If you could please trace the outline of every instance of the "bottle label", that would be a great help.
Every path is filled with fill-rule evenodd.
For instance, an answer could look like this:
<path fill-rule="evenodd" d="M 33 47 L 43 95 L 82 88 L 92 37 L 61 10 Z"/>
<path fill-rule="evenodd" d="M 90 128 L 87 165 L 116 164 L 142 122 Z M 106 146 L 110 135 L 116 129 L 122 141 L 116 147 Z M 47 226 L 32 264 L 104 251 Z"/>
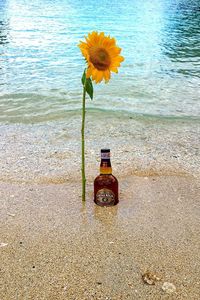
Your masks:
<path fill-rule="evenodd" d="M 115 195 L 111 190 L 107 189 L 103 188 L 105 189 L 101 189 L 97 192 L 96 197 L 97 202 L 104 204 L 112 204 L 115 200 Z"/>
<path fill-rule="evenodd" d="M 101 159 L 110 159 L 110 152 L 104 152 L 106 153 L 101 153 Z"/>

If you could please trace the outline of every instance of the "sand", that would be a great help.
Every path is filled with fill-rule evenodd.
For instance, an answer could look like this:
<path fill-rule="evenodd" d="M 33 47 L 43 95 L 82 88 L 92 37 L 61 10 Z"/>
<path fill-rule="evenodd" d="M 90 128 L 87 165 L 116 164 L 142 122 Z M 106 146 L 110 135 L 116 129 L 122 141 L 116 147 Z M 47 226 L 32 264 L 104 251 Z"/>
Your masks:
<path fill-rule="evenodd" d="M 200 217 L 199 202 L 200 198 L 199 153 L 199 122 L 184 120 L 157 120 L 151 118 L 143 120 L 127 118 L 123 119 L 114 117 L 109 123 L 99 117 L 98 122 L 94 122 L 94 116 L 87 115 L 86 144 L 87 200 L 84 206 L 81 201 L 80 168 L 80 133 L 78 125 L 79 118 L 70 117 L 64 122 L 37 124 L 9 124 L 1 125 L 0 132 L 0 200 L 0 300 L 81 300 L 100 299 L 104 300 L 171 299 L 200 300 Z M 93 201 L 93 179 L 98 174 L 99 154 L 100 147 L 111 147 L 113 168 L 120 184 L 120 202 L 116 207 L 104 208 L 96 206 Z M 147 285 L 141 277 L 147 270 L 161 279 L 153 285 Z M 177 288 L 170 295 L 161 289 L 165 282 L 171 283 Z"/>
<path fill-rule="evenodd" d="M 86 205 L 82 205 L 79 190 L 79 184 L 40 185 L 14 184 L 1 183 L 1 238 L 0 242 L 5 244 L 0 249 L 1 254 L 0 299 L 5 300 L 20 299 L 53 299 L 78 299 L 82 300 L 99 299 L 199 299 L 200 291 L 200 259 L 199 255 L 200 241 L 199 185 L 196 179 L 191 177 L 165 176 L 139 177 L 135 175 L 128 178 L 120 178 L 121 188 L 119 205 L 109 208 L 97 207 L 92 200 L 92 182 L 88 182 L 87 200 Z M 145 284 L 142 279 L 142 275 L 147 269 L 161 278 L 155 285 Z M 171 295 L 166 294 L 161 288 L 164 282 L 172 282 L 177 290 Z"/>

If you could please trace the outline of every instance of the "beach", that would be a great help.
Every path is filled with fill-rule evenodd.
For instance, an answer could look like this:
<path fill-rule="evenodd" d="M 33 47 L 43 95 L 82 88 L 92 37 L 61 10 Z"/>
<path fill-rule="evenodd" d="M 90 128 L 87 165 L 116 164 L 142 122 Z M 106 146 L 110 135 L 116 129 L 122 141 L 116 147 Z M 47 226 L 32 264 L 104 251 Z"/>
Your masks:
<path fill-rule="evenodd" d="M 99 1 L 47 1 L 2 0 L 0 4 L 0 300 L 187 300 L 200 300 L 200 212 L 199 208 L 200 192 L 200 83 L 199 27 L 200 13 L 198 1 L 153 1 L 124 0 L 117 2 Z M 104 148 L 110 148 L 113 174 L 119 180 L 119 204 L 113 207 L 99 207 L 93 202 L 93 180 L 99 175 L 100 151 Z M 85 95 L 81 80 L 84 69 L 90 76 L 94 86 L 93 101 L 86 95 L 85 151 L 86 187 L 86 203 L 81 202 L 81 133 L 82 99 Z M 107 84 L 97 84 L 104 77 Z"/>
<path fill-rule="evenodd" d="M 84 300 L 95 299 L 199 299 L 200 287 L 199 230 L 200 226 L 199 209 L 199 155 L 198 151 L 199 141 L 199 123 L 178 119 L 172 122 L 168 119 L 160 121 L 153 118 L 130 118 L 110 117 L 108 122 L 100 115 L 97 122 L 94 113 L 88 112 L 86 128 L 86 158 L 87 186 L 86 203 L 82 205 L 81 198 L 80 152 L 80 129 L 77 125 L 80 117 L 69 116 L 66 121 L 44 123 L 33 125 L 13 124 L 1 125 L 1 179 L 0 186 L 1 196 L 0 223 L 1 231 L 0 250 L 1 254 L 0 299 L 5 300 L 20 299 L 70 299 Z M 119 179 L 120 189 L 120 202 L 116 207 L 104 208 L 96 206 L 93 201 L 93 179 L 98 175 L 100 146 L 111 147 L 113 174 Z M 143 282 L 142 276 L 148 270 L 160 278 L 153 286 Z M 171 282 L 176 288 L 175 292 L 169 294 L 162 290 L 163 282 Z"/>

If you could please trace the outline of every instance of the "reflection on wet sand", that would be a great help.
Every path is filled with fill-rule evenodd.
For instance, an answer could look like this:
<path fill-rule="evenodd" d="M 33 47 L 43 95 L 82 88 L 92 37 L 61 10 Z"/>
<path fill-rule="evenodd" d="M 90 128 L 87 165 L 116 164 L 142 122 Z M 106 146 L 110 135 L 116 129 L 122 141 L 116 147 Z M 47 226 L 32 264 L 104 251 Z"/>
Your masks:
<path fill-rule="evenodd" d="M 112 207 L 102 207 L 95 205 L 94 206 L 93 212 L 94 214 L 94 219 L 99 221 L 101 224 L 101 225 L 105 226 L 106 229 L 109 230 L 109 228 L 115 226 L 116 224 L 118 209 L 118 205 L 116 205 Z"/>

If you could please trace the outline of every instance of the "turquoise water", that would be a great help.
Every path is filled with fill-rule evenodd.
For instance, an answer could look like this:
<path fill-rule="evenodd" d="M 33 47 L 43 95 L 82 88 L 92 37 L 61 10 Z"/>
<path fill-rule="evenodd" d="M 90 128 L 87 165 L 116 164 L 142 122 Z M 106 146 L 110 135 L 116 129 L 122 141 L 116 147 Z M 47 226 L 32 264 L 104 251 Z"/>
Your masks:
<path fill-rule="evenodd" d="M 111 1 L 45 0 L 41 1 L 35 0 L 31 2 L 27 0 L 0 0 L 0 122 L 26 122 L 34 123 L 65 118 L 69 112 L 76 114 L 80 113 L 82 88 L 80 82 L 81 75 L 84 68 L 84 61 L 77 46 L 78 42 L 89 32 L 94 30 L 101 31 L 116 37 L 119 46 L 123 49 L 122 54 L 125 60 L 117 75 L 113 75 L 112 79 L 109 84 L 95 85 L 95 96 L 93 102 L 88 99 L 87 108 L 102 111 L 106 110 L 110 112 L 139 115 L 149 115 L 163 117 L 199 118 L 200 114 L 200 2 L 192 0 L 133 0 Z"/>

